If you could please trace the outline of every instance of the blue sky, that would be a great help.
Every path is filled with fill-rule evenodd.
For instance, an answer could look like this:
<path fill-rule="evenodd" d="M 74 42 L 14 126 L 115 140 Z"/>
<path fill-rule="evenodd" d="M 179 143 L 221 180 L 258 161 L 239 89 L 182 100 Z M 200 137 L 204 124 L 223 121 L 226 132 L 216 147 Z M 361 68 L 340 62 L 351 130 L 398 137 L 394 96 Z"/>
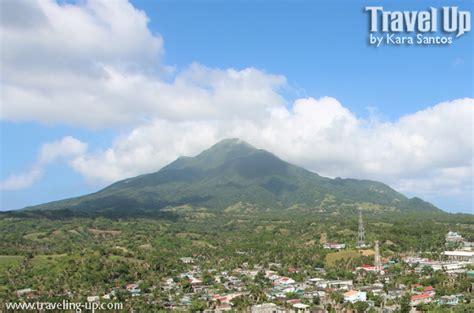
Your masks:
<path fill-rule="evenodd" d="M 473 212 L 472 180 L 472 101 L 460 104 L 465 112 L 471 112 L 471 124 L 457 123 L 453 115 L 461 110 L 454 105 L 444 109 L 431 109 L 440 103 L 473 97 L 473 42 L 471 33 L 466 34 L 447 46 L 373 47 L 368 45 L 368 14 L 363 11 L 365 5 L 378 4 L 389 10 L 425 10 L 432 6 L 457 5 L 460 9 L 473 11 L 471 1 L 225 1 L 131 1 L 133 7 L 126 10 L 141 10 L 149 18 L 146 27 L 131 23 L 130 28 L 143 35 L 135 44 L 129 36 L 122 40 L 151 54 L 141 54 L 117 40 L 111 43 L 117 53 L 105 52 L 100 43 L 92 43 L 83 49 L 71 48 L 71 54 L 66 48 L 63 56 L 51 49 L 63 40 L 61 32 L 40 46 L 34 56 L 25 55 L 26 60 L 31 60 L 32 70 L 17 71 L 20 57 L 2 56 L 2 84 L 17 87 L 21 90 L 41 90 L 43 95 L 55 94 L 60 83 L 24 82 L 23 75 L 42 77 L 44 64 L 57 60 L 58 77 L 95 79 L 95 73 L 75 69 L 75 64 L 117 69 L 129 81 L 139 73 L 149 83 L 173 83 L 177 77 L 205 77 L 211 82 L 202 88 L 218 94 L 225 91 L 213 79 L 235 79 L 227 70 L 243 71 L 248 68 L 256 69 L 244 86 L 258 82 L 266 91 L 262 103 L 275 100 L 275 107 L 282 105 L 291 113 L 298 99 L 333 97 L 340 104 L 328 104 L 349 120 L 357 119 L 357 123 L 370 125 L 356 128 L 360 135 L 357 140 L 371 145 L 399 136 L 385 133 L 388 128 L 422 139 L 422 144 L 432 146 L 431 140 L 440 136 L 440 142 L 449 141 L 451 132 L 465 134 L 455 142 L 464 143 L 446 156 L 440 151 L 453 149 L 449 142 L 420 157 L 418 168 L 409 164 L 410 156 L 399 143 L 393 143 L 383 160 L 374 156 L 352 161 L 345 158 L 331 164 L 329 156 L 308 153 L 281 155 L 285 159 L 326 175 L 376 179 L 387 183 L 411 196 L 417 195 L 448 211 Z M 277 153 L 291 148 L 278 146 L 267 138 L 219 126 L 197 144 L 192 144 L 190 137 L 180 146 L 169 146 L 165 138 L 153 143 L 135 142 L 136 134 L 158 131 L 156 137 L 166 137 L 165 123 L 170 130 L 176 125 L 176 136 L 188 134 L 187 125 L 195 123 L 207 130 L 217 120 L 227 123 L 229 116 L 257 125 L 251 116 L 269 109 L 257 101 L 235 109 L 225 109 L 216 116 L 197 117 L 176 111 L 139 109 L 141 98 L 135 100 L 132 95 L 119 93 L 105 96 L 132 99 L 119 107 L 128 106 L 121 114 L 137 114 L 141 121 L 123 122 L 94 121 L 99 113 L 86 114 L 80 106 L 84 88 L 72 79 L 66 97 L 52 97 L 47 101 L 30 104 L 36 108 L 45 105 L 44 110 L 13 109 L 20 99 L 2 95 L 1 146 L 1 178 L 4 182 L 13 175 L 22 175 L 38 165 L 42 173 L 20 188 L 8 188 L 1 191 L 1 210 L 8 210 L 96 191 L 113 180 L 158 169 L 179 154 L 193 154 L 213 141 L 229 134 L 244 134 L 245 139 Z M 55 152 L 47 161 L 41 161 L 40 152 L 45 143 L 57 142 L 67 136 L 74 138 L 74 150 L 66 155 Z M 444 117 L 450 125 L 426 135 L 421 124 L 418 134 L 413 125 L 418 122 Z M 127 161 L 120 153 L 131 147 L 149 147 L 157 153 L 155 163 L 152 155 Z M 58 99 L 73 100 L 80 120 L 69 116 L 62 119 L 59 107 L 64 106 Z M 399 120 L 423 110 L 431 111 L 420 117 L 413 118 L 407 131 Z M 64 10 L 45 15 L 50 23 L 72 12 Z M 2 39 L 2 48 L 8 52 L 25 47 Z M 165 102 L 168 97 L 156 106 L 179 107 L 178 101 Z M 112 168 L 117 174 L 100 177 L 98 173 Z M 311 151 L 311 135 L 305 133 L 303 141 Z M 91 29 L 78 27 L 77 32 L 83 31 L 84 39 L 89 37 Z M 202 86 L 185 82 L 190 93 Z M 106 111 L 115 119 L 115 107 L 111 105 Z M 194 70 L 192 64 L 201 64 L 205 69 Z M 277 74 L 284 78 L 284 82 L 275 82 Z M 376 146 L 366 154 L 377 155 Z M 34 35 L 25 30 L 23 39 Z M 91 91 L 87 96 L 102 99 Z M 194 98 L 186 98 L 184 103 L 194 102 Z M 138 69 L 128 69 L 129 63 Z M 247 91 L 241 95 L 245 102 Z M 315 106 L 326 103 L 314 101 Z M 295 138 L 288 138 L 288 142 L 295 142 Z M 110 168 L 103 165 L 110 160 Z M 426 181 L 437 181 L 433 186 Z M 8 31 L 10 25 L 1 25 Z M 108 148 L 114 156 L 106 154 Z M 106 24 L 110 19 L 102 17 Z"/>
<path fill-rule="evenodd" d="M 150 27 L 160 33 L 165 40 L 166 58 L 167 63 L 182 66 L 194 62 L 225 68 L 229 67 L 240 68 L 251 66 L 273 73 L 284 74 L 292 87 L 304 94 L 316 97 L 332 95 L 358 114 L 366 115 L 368 106 L 378 107 L 388 118 L 395 118 L 405 113 L 412 112 L 449 99 L 472 96 L 472 35 L 468 34 L 449 47 L 423 47 L 397 48 L 391 47 L 373 48 L 367 44 L 368 30 L 368 14 L 363 11 L 366 5 L 382 5 L 389 10 L 425 10 L 432 6 L 440 7 L 457 3 L 452 1 L 402 1 L 234 1 L 227 2 L 211 1 L 178 2 L 168 1 L 153 3 L 148 1 L 132 1 L 136 6 L 145 11 L 150 18 Z M 469 9 L 469 1 L 460 1 L 459 7 Z"/>

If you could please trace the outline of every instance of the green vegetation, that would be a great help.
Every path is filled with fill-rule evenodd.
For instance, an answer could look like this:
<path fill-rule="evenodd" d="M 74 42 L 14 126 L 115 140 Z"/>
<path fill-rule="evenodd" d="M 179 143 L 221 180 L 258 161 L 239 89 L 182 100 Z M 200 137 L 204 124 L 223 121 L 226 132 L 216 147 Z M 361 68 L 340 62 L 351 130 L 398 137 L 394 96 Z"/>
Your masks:
<path fill-rule="evenodd" d="M 213 212 L 225 210 L 229 212 L 254 212 L 260 210 L 293 210 L 307 212 L 333 212 L 337 214 L 350 214 L 361 206 L 375 213 L 384 211 L 399 212 L 418 210 L 441 214 L 440 210 L 418 198 L 409 199 L 384 184 L 374 181 L 336 178 L 332 179 L 323 177 L 283 161 L 269 152 L 255 148 L 238 139 L 228 139 L 220 142 L 195 157 L 182 157 L 154 173 L 126 179 L 113 184 L 97 193 L 29 208 L 28 210 L 58 210 L 60 215 L 104 216 L 115 217 L 152 215 L 171 218 L 175 212 L 170 212 L 169 208 L 207 208 Z M 50 212 L 35 212 L 48 216 L 55 216 Z M 29 212 L 23 212 L 24 216 Z"/>
<path fill-rule="evenodd" d="M 319 275 L 316 268 L 325 267 L 328 279 L 355 279 L 351 271 L 360 264 L 373 262 L 373 256 L 365 256 L 355 249 L 356 236 L 348 237 L 346 230 L 357 231 L 357 216 L 340 217 L 336 223 L 330 213 L 304 214 L 292 212 L 266 213 L 262 212 L 253 214 L 221 212 L 195 219 L 195 212 L 190 210 L 178 210 L 174 219 L 156 218 L 127 218 L 123 219 L 95 218 L 64 218 L 60 219 L 0 217 L 0 284 L 0 300 L 15 300 L 15 289 L 32 288 L 44 299 L 49 299 L 50 294 L 68 295 L 69 300 L 83 301 L 87 295 L 105 294 L 118 287 L 123 288 L 127 284 L 139 281 L 142 287 L 161 297 L 160 287 L 165 278 L 176 278 L 189 267 L 179 259 L 183 257 L 192 257 L 204 272 L 221 271 L 231 271 L 245 263 L 251 268 L 257 264 L 267 265 L 280 262 L 281 267 L 275 269 L 280 275 L 287 275 L 300 282 L 306 277 L 315 277 Z M 430 258 L 437 259 L 444 247 L 444 234 L 450 229 L 456 229 L 466 234 L 474 230 L 474 217 L 448 215 L 448 220 L 416 215 L 390 217 L 391 224 L 385 224 L 386 217 L 377 215 L 366 215 L 368 241 L 380 240 L 382 256 L 395 260 L 410 252 L 425 251 Z M 471 283 L 461 280 L 453 288 L 446 284 L 450 281 L 446 275 L 433 274 L 420 282 L 435 286 L 440 294 L 453 294 L 467 289 Z M 323 249 L 319 242 L 322 234 L 326 234 L 328 240 L 346 243 L 350 249 L 338 252 Z M 421 281 L 417 275 L 401 275 L 391 284 L 401 283 L 409 285 Z M 142 297 L 128 299 L 130 307 L 137 308 L 145 304 Z M 238 305 L 248 305 L 248 298 L 234 299 Z M 196 310 L 202 306 L 202 302 L 197 298 L 192 305 Z M 285 270 L 290 267 L 298 268 L 300 272 L 291 274 Z M 396 272 L 402 269 L 395 264 L 390 270 Z M 207 281 L 213 284 L 212 276 L 203 276 Z M 259 279 L 261 285 L 268 284 L 263 277 Z M 368 282 L 374 279 L 370 275 L 364 278 Z M 355 310 L 360 310 L 364 307 L 360 303 Z"/>
<path fill-rule="evenodd" d="M 387 272 L 392 278 L 383 285 L 384 290 L 401 285 L 409 286 L 415 283 L 433 286 L 440 295 L 467 294 L 472 282 L 466 275 L 452 279 L 444 272 L 431 272 L 425 268 L 420 275 L 400 260 L 405 255 L 419 253 L 430 259 L 439 259 L 444 248 L 444 235 L 450 230 L 457 230 L 467 238 L 474 238 L 474 216 L 465 214 L 447 214 L 419 199 L 409 199 L 382 183 L 349 179 L 328 179 L 285 162 L 265 151 L 256 149 L 238 140 L 224 140 L 193 158 L 180 158 L 158 172 L 120 181 L 96 193 L 78 198 L 50 203 L 18 212 L 0 212 L 0 302 L 19 300 L 18 290 L 31 288 L 34 292 L 34 300 L 67 299 L 78 302 L 85 301 L 90 296 L 113 294 L 113 298 L 140 312 L 164 310 L 171 305 L 185 306 L 187 310 L 200 311 L 210 306 L 212 301 L 195 293 L 189 277 L 194 267 L 199 268 L 199 279 L 216 294 L 228 292 L 231 277 L 243 284 L 244 292 L 231 300 L 236 311 L 267 299 L 265 291 L 273 285 L 260 269 L 267 269 L 301 284 L 311 277 L 323 277 L 328 280 L 349 279 L 362 286 L 376 283 L 377 275 L 355 273 L 354 268 L 365 263 L 373 264 L 372 250 L 356 251 L 357 223 L 357 207 L 363 206 L 367 242 L 379 240 L 382 256 L 392 262 Z M 285 291 L 286 297 L 317 305 L 326 300 L 316 295 L 302 299 L 300 290 Z M 328 311 L 342 309 L 343 293 L 336 291 L 329 296 Z M 336 252 L 322 248 L 324 242 L 338 242 L 347 244 L 347 250 Z M 367 311 L 366 302 L 357 302 L 348 306 L 358 312 Z M 140 296 L 134 297 L 126 287 L 130 283 L 138 283 Z M 396 301 L 403 311 L 407 309 L 407 297 Z M 243 275 L 240 270 L 259 270 L 253 277 Z M 371 300 L 380 305 L 381 298 L 371 294 Z M 224 279 L 217 274 L 228 273 Z M 167 287 L 172 284 L 175 294 Z"/>
<path fill-rule="evenodd" d="M 6 270 L 10 268 L 15 267 L 20 263 L 23 258 L 22 256 L 8 255 L 0 255 L 0 272 L 6 271 Z"/>

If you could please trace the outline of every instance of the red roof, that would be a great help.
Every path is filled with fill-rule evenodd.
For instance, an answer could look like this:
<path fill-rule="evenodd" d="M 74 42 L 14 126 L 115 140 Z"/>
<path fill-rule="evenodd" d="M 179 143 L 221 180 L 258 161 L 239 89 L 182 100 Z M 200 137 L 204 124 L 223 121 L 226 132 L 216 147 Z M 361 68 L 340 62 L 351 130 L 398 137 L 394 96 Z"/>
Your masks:
<path fill-rule="evenodd" d="M 352 296 L 358 294 L 358 291 L 356 290 L 350 290 L 346 292 L 343 294 L 346 298 L 347 297 Z"/>
<path fill-rule="evenodd" d="M 425 287 L 423 291 L 425 292 L 432 291 L 435 289 L 431 286 L 426 286 L 428 287 Z"/>
<path fill-rule="evenodd" d="M 288 272 L 293 273 L 294 272 L 298 272 L 298 270 L 296 268 L 290 267 L 288 268 Z"/>
<path fill-rule="evenodd" d="M 422 299 L 430 298 L 432 296 L 429 294 L 424 293 L 422 294 L 413 295 L 411 298 L 412 301 Z"/>

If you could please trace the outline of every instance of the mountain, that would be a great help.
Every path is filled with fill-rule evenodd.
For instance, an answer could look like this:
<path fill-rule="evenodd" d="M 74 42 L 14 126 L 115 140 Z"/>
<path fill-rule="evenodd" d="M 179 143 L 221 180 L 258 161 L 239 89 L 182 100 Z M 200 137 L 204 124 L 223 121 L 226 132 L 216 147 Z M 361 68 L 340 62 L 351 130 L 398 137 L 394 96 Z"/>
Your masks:
<path fill-rule="evenodd" d="M 418 198 L 410 199 L 386 185 L 377 181 L 335 178 L 327 178 L 286 162 L 267 151 L 258 149 L 239 139 L 225 139 L 194 157 L 180 157 L 157 172 L 126 179 L 115 183 L 95 193 L 83 196 L 26 208 L 24 210 L 64 210 L 76 212 L 128 214 L 132 212 L 155 212 L 166 209 L 183 206 L 229 211 L 246 209 L 261 210 L 283 210 L 287 209 L 316 210 L 320 212 L 339 210 L 354 210 L 360 205 L 369 208 L 394 211 L 412 210 L 439 211 L 436 207 Z"/>

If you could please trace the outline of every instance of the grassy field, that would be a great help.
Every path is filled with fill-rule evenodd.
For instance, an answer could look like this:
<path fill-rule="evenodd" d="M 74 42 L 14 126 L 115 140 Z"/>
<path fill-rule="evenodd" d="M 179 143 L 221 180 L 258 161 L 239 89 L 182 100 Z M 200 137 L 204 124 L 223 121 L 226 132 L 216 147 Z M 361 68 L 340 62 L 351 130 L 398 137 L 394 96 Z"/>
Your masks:
<path fill-rule="evenodd" d="M 357 258 L 361 256 L 358 251 L 354 250 L 343 250 L 345 251 L 341 251 L 327 254 L 325 259 L 325 263 L 330 266 L 333 266 L 338 260 L 345 259 Z"/>
<path fill-rule="evenodd" d="M 38 239 L 43 238 L 47 235 L 46 232 L 32 232 L 34 233 L 30 233 L 24 236 L 24 239 L 33 240 L 40 240 Z"/>
<path fill-rule="evenodd" d="M 4 271 L 8 268 L 17 266 L 23 258 L 23 256 L 16 256 L 0 255 L 0 272 L 3 271 Z"/>

